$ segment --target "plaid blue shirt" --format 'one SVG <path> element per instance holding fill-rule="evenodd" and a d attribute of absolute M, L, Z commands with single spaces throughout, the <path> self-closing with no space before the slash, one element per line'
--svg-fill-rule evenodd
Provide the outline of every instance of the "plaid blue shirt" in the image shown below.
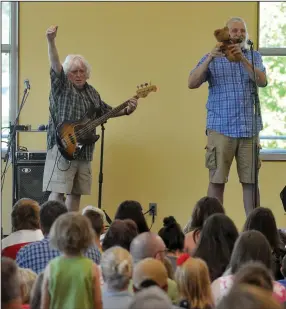
<path fill-rule="evenodd" d="M 43 240 L 27 245 L 20 249 L 17 254 L 16 261 L 17 265 L 22 268 L 28 268 L 32 270 L 38 274 L 42 272 L 48 264 L 50 260 L 57 257 L 61 255 L 60 251 L 51 248 L 49 244 L 49 240 L 46 236 Z M 100 264 L 101 255 L 97 247 L 95 246 L 89 248 L 85 254 L 86 257 L 92 260 L 97 264 Z"/>
<path fill-rule="evenodd" d="M 209 85 L 209 93 L 206 106 L 207 110 L 207 128 L 218 132 L 227 136 L 236 138 L 249 137 L 255 135 L 263 129 L 261 114 L 259 113 L 257 124 L 257 131 L 253 132 L 252 125 L 253 121 L 254 105 L 253 100 L 254 84 L 244 66 L 241 62 L 229 62 L 226 57 L 219 57 L 213 59 L 209 64 L 205 82 L 207 81 Z M 256 68 L 263 72 L 266 72 L 260 53 L 254 50 L 254 63 Z M 244 56 L 251 62 L 251 54 L 250 50 L 243 49 Z M 199 62 L 196 67 L 200 66 L 207 58 L 209 54 L 206 54 Z M 257 96 L 255 100 L 260 100 Z"/>

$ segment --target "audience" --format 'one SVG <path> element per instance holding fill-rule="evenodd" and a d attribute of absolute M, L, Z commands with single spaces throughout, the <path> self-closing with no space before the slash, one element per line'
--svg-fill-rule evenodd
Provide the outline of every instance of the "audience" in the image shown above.
<path fill-rule="evenodd" d="M 174 307 L 166 294 L 162 289 L 157 286 L 151 286 L 151 287 L 143 289 L 143 290 L 137 293 L 136 293 L 131 302 L 128 309 L 173 309 Z"/>
<path fill-rule="evenodd" d="M 233 286 L 241 284 L 245 284 L 254 285 L 258 287 L 263 288 L 271 292 L 273 291 L 273 279 L 270 270 L 266 268 L 266 266 L 260 262 L 255 262 L 251 261 L 241 266 L 234 277 Z"/>
<path fill-rule="evenodd" d="M 203 225 L 207 218 L 216 213 L 220 213 L 224 214 L 225 211 L 222 205 L 218 199 L 214 197 L 207 197 L 207 196 L 200 199 L 196 204 L 193 210 L 192 214 L 191 219 L 185 227 L 184 229 L 185 237 L 185 248 L 191 255 L 195 248 L 198 242 Z"/>
<path fill-rule="evenodd" d="M 15 259 L 18 251 L 24 246 L 29 243 L 42 240 L 43 236 L 42 232 L 40 229 L 39 215 L 40 209 L 39 205 L 36 201 L 27 198 L 23 198 L 16 202 L 12 209 L 11 217 L 12 229 L 12 233 L 8 236 L 2 240 L 2 256 L 11 257 L 9 258 Z"/>
<path fill-rule="evenodd" d="M 40 206 L 35 200 L 21 199 L 13 206 L 12 219 L 13 233 L 1 241 L 3 245 L 1 267 L 2 295 L 1 304 L 4 309 L 89 309 L 93 308 L 100 309 L 166 309 L 170 308 L 203 309 L 277 309 L 286 304 L 286 257 L 285 234 L 277 228 L 275 219 L 271 210 L 261 207 L 252 211 L 244 224 L 243 232 L 239 235 L 236 227 L 232 220 L 227 216 L 221 203 L 215 198 L 204 197 L 197 202 L 193 211 L 191 220 L 187 225 L 183 233 L 174 216 L 164 218 L 162 227 L 157 234 L 149 231 L 140 203 L 127 200 L 119 205 L 113 222 L 104 235 L 105 214 L 102 210 L 92 206 L 85 207 L 81 213 L 69 212 L 63 202 L 49 201 Z"/>
<path fill-rule="evenodd" d="M 281 272 L 284 278 L 284 279 L 278 281 L 282 284 L 282 285 L 286 287 L 286 254 L 283 259 L 281 265 L 282 263 L 281 268 Z"/>
<path fill-rule="evenodd" d="M 1 262 L 1 309 L 21 309 L 22 303 L 21 295 L 20 280 L 19 275 L 18 268 L 15 262 L 11 259 L 6 257 L 2 257 Z"/>
<path fill-rule="evenodd" d="M 32 289 L 37 277 L 37 274 L 31 270 L 30 269 L 18 268 L 19 279 L 21 291 L 22 299 L 23 306 L 22 304 L 22 309 L 27 308 L 27 309 L 30 307 L 29 305 L 31 293 Z"/>
<path fill-rule="evenodd" d="M 187 254 L 185 253 L 178 258 L 178 266 L 176 272 L 175 277 L 178 287 L 180 298 L 180 307 L 188 309 L 208 309 L 212 308 L 213 304 L 213 299 L 211 289 L 210 277 L 207 265 L 204 261 L 198 258 L 192 258 Z"/>
<path fill-rule="evenodd" d="M 168 289 L 168 276 L 166 268 L 162 262 L 153 258 L 147 258 L 142 260 L 135 265 L 132 277 L 133 288 L 134 292 L 138 292 L 145 288 L 152 286 L 158 286 L 167 293 Z"/>
<path fill-rule="evenodd" d="M 267 208 L 262 207 L 258 207 L 251 212 L 247 218 L 244 227 L 244 231 L 251 230 L 256 230 L 261 232 L 268 240 L 272 250 L 272 255 L 274 271 L 274 276 L 276 280 L 280 280 L 284 278 L 280 270 L 281 266 L 282 260 L 286 253 L 285 247 L 280 237 L 277 227 L 275 218 L 271 210 Z"/>
<path fill-rule="evenodd" d="M 51 247 L 50 244 L 50 236 L 49 236 L 51 228 L 57 218 L 63 214 L 67 213 L 67 209 L 65 205 L 61 202 L 57 201 L 47 201 L 41 206 L 40 213 L 40 225 L 45 238 L 40 241 L 35 242 L 24 247 L 19 251 L 16 258 L 16 262 L 20 268 L 28 268 L 32 270 L 38 274 L 43 271 L 49 262 L 54 258 L 60 256 L 60 251 Z M 100 264 L 100 253 L 98 249 L 94 243 L 90 247 L 85 254 L 88 258 L 92 259 L 95 263 Z"/>
<path fill-rule="evenodd" d="M 104 231 L 104 221 L 102 216 L 99 212 L 92 210 L 94 209 L 89 209 L 84 212 L 83 211 L 83 215 L 87 217 L 90 221 L 92 225 L 92 227 L 95 233 L 95 243 L 100 251 L 101 253 L 102 251 L 100 238 Z"/>
<path fill-rule="evenodd" d="M 200 239 L 194 252 L 192 256 L 200 258 L 205 261 L 209 269 L 209 271 L 211 282 L 223 275 L 229 263 L 232 252 L 235 242 L 238 237 L 238 232 L 236 227 L 232 220 L 227 216 L 223 214 L 212 214 L 205 222 L 201 233 Z"/>
<path fill-rule="evenodd" d="M 140 234 L 134 238 L 129 249 L 133 259 L 133 262 L 135 265 L 142 260 L 146 258 L 152 258 L 157 259 L 164 263 L 164 259 L 166 256 L 166 247 L 161 237 L 154 233 L 150 232 Z M 172 302 L 176 303 L 178 299 L 178 292 L 176 283 L 172 280 L 168 278 L 168 294 Z"/>
<path fill-rule="evenodd" d="M 236 274 L 242 266 L 248 262 L 255 261 L 261 262 L 272 274 L 272 265 L 271 248 L 268 241 L 263 234 L 258 231 L 253 230 L 251 231 L 247 231 L 242 233 L 239 237 L 235 244 L 231 257 L 229 267 L 230 265 L 231 274 L 226 276 L 221 277 L 215 280 L 212 284 L 212 290 L 215 300 L 216 305 L 221 299 L 221 298 L 227 294 L 232 286 Z M 282 304 L 286 299 L 286 289 L 279 283 L 273 280 L 273 292 L 275 296 Z"/>
<path fill-rule="evenodd" d="M 44 274 L 42 271 L 37 277 L 32 289 L 30 297 L 30 309 L 40 309 L 41 303 L 42 289 Z"/>
<path fill-rule="evenodd" d="M 132 258 L 127 250 L 117 246 L 115 246 L 105 251 L 102 256 L 101 265 L 101 269 L 105 285 L 102 290 L 103 309 L 127 309 L 132 298 L 132 294 L 128 290 L 129 285 L 132 274 Z"/>
<path fill-rule="evenodd" d="M 159 230 L 158 235 L 161 237 L 165 244 L 167 251 L 167 257 L 171 261 L 174 272 L 176 269 L 176 264 L 177 256 L 183 252 L 184 246 L 184 235 L 179 224 L 178 224 L 173 216 L 169 216 L 169 217 L 164 218 L 163 222 L 164 226 Z"/>
<path fill-rule="evenodd" d="M 116 219 L 118 220 L 113 221 L 104 238 L 102 244 L 102 250 L 104 251 L 114 246 L 120 246 L 128 251 L 130 250 L 130 245 L 132 241 L 138 234 L 137 226 L 136 225 L 134 221 L 129 219 L 124 220 L 120 220 Z"/>
<path fill-rule="evenodd" d="M 138 229 L 138 234 L 142 233 L 150 231 L 149 230 L 148 226 L 142 211 L 142 207 L 140 203 L 136 201 L 130 200 L 126 200 L 120 204 L 115 215 L 114 219 L 121 219 L 119 220 L 129 219 L 133 220 L 136 224 Z"/>
<path fill-rule="evenodd" d="M 240 285 L 234 287 L 221 301 L 215 309 L 282 309 L 279 303 L 272 297 L 271 293 L 266 291 L 263 289 L 253 286 L 244 284 Z"/>
<path fill-rule="evenodd" d="M 99 271 L 97 265 L 90 259 L 82 255 L 94 242 L 94 233 L 90 221 L 84 216 L 78 213 L 73 212 L 69 212 L 58 217 L 54 223 L 50 232 L 50 242 L 51 246 L 59 250 L 63 255 L 50 261 L 44 272 L 43 287 L 43 291 L 41 303 L 41 309 L 57 308 L 66 309 L 86 309 L 95 308 L 102 309 L 102 303 L 100 285 Z"/>

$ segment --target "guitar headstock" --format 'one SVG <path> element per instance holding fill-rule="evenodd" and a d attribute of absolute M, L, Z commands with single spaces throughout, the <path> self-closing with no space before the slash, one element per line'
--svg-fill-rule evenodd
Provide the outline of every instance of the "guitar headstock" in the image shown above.
<path fill-rule="evenodd" d="M 157 91 L 157 87 L 155 85 L 151 85 L 151 81 L 148 85 L 148 83 L 142 84 L 137 86 L 138 90 L 136 92 L 136 96 L 139 98 L 143 98 L 147 97 L 150 92 L 155 92 Z"/>

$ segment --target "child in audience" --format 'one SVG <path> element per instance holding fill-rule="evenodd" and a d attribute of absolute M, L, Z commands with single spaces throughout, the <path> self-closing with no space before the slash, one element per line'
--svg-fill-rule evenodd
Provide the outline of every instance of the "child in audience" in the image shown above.
<path fill-rule="evenodd" d="M 19 279 L 21 291 L 22 299 L 22 309 L 29 309 L 30 307 L 29 305 L 31 292 L 34 284 L 36 280 L 37 276 L 37 274 L 31 270 L 29 269 L 22 268 L 18 268 Z"/>
<path fill-rule="evenodd" d="M 58 217 L 52 227 L 50 234 L 50 244 L 61 252 L 62 255 L 52 260 L 45 269 L 44 275 L 41 305 L 41 309 L 47 309 L 51 308 L 56 309 L 102 309 L 102 303 L 98 267 L 92 260 L 83 256 L 84 251 L 94 242 L 94 233 L 90 221 L 84 216 L 75 212 L 69 212 Z"/>
<path fill-rule="evenodd" d="M 178 258 L 177 263 L 177 269 L 175 275 L 175 279 L 177 283 L 181 301 L 180 302 L 180 307 L 190 309 L 208 309 L 212 308 L 213 304 L 213 300 L 211 290 L 211 286 L 210 277 L 209 273 L 208 268 L 205 262 L 199 258 L 193 258 L 185 253 Z"/>

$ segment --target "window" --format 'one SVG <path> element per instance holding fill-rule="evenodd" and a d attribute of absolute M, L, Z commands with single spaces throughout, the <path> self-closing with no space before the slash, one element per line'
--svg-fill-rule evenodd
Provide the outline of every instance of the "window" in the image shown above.
<path fill-rule="evenodd" d="M 264 160 L 286 160 L 286 2 L 259 2 L 259 50 L 263 58 L 263 61 L 266 67 L 268 80 L 268 86 L 264 88 L 259 88 L 259 91 L 264 128 L 260 135 L 262 148 L 262 155 Z"/>
<path fill-rule="evenodd" d="M 17 104 L 18 100 L 18 82 L 17 84 L 18 76 L 18 12 L 17 2 L 1 2 L 2 38 L 1 46 L 2 88 L 2 126 L 1 130 L 2 152 L 2 156 L 7 148 L 8 137 L 10 120 L 13 123 L 16 117 Z"/>

